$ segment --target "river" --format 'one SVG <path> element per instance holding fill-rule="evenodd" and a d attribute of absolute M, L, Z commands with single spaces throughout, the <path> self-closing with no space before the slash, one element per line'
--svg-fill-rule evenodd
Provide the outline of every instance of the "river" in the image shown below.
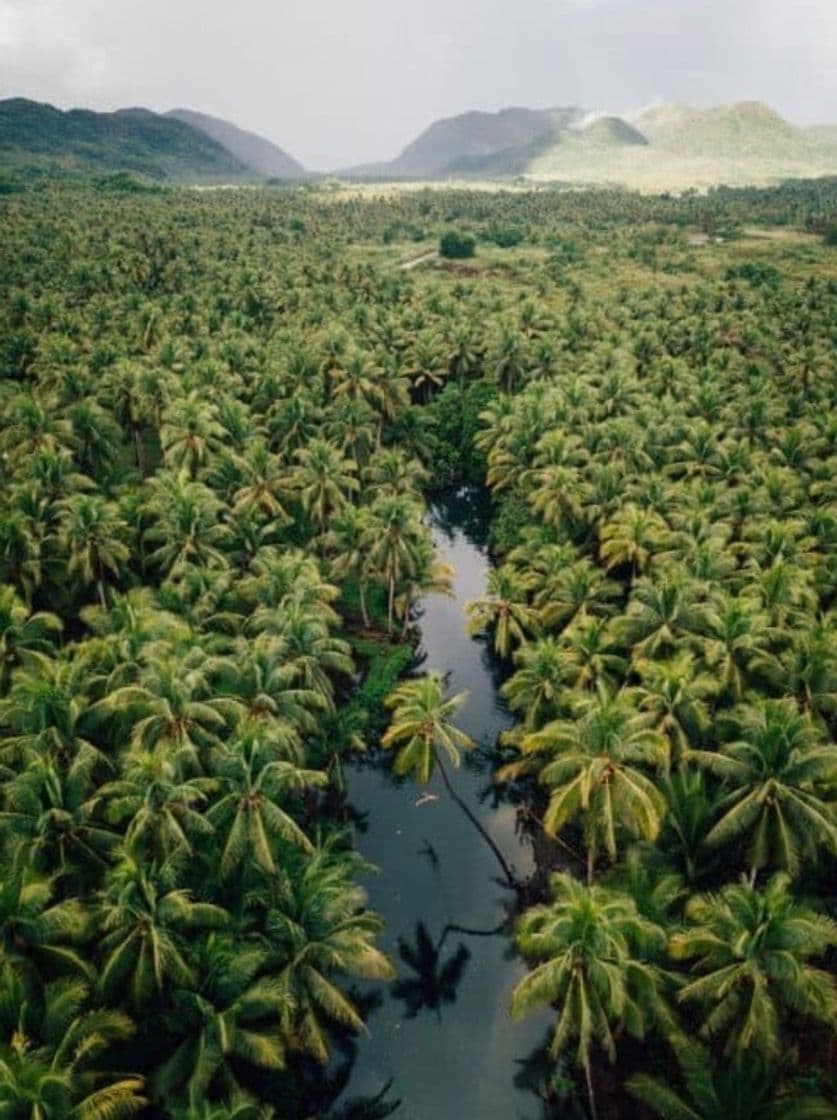
<path fill-rule="evenodd" d="M 500 867 L 488 844 L 450 798 L 437 774 L 425 790 L 390 775 L 388 753 L 385 766 L 380 759 L 356 763 L 347 772 L 349 802 L 363 820 L 355 839 L 361 854 L 380 870 L 366 882 L 370 906 L 387 921 L 383 947 L 398 964 L 398 981 L 383 988 L 381 1004 L 369 1014 L 369 1036 L 359 1039 L 348 1096 L 375 1096 L 391 1081 L 386 1101 L 402 1101 L 394 1115 L 401 1120 L 536 1120 L 542 1115 L 539 1101 L 525 1086 L 524 1065 L 542 1045 L 550 1018 L 546 1013 L 514 1024 L 508 1013 L 511 989 L 524 972 L 506 931 L 484 936 L 447 929 L 451 925 L 474 930 L 495 931 L 514 904 L 514 895 L 502 885 Z M 421 603 L 421 667 L 449 673 L 449 690 L 469 692 L 456 723 L 480 745 L 450 778 L 521 879 L 533 870 L 532 846 L 517 832 L 515 807 L 498 798 L 492 786 L 490 752 L 500 732 L 512 723 L 497 689 L 502 676 L 485 642 L 468 638 L 465 603 L 483 595 L 489 564 L 486 544 L 488 514 L 482 494 L 467 489 L 444 495 L 431 506 L 429 516 L 439 558 L 454 567 L 453 597 L 431 594 Z"/>

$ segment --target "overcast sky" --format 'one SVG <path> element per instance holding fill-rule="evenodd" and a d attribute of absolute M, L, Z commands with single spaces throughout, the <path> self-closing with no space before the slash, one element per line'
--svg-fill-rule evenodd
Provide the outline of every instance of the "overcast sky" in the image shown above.
<path fill-rule="evenodd" d="M 390 158 L 432 120 L 471 108 L 495 109 L 508 105 L 539 107 L 573 104 L 615 111 L 663 99 L 706 105 L 746 99 L 763 99 L 796 123 L 837 122 L 837 0 L 0 0 L 0 96 L 26 96 L 60 105 L 106 109 L 139 104 L 158 110 L 181 106 L 212 113 L 268 136 L 312 169 L 326 169 L 361 161 Z"/>

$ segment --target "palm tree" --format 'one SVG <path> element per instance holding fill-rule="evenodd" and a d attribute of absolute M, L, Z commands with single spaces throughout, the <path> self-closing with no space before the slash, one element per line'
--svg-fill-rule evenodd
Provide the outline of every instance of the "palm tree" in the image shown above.
<path fill-rule="evenodd" d="M 657 835 L 665 809 L 664 799 L 646 771 L 664 765 L 667 745 L 662 735 L 651 727 L 648 716 L 638 712 L 625 696 L 611 696 L 602 688 L 595 697 L 578 697 L 573 705 L 574 718 L 549 722 L 542 730 L 525 734 L 519 743 L 523 758 L 504 767 L 499 774 L 501 780 L 534 770 L 549 792 L 549 804 L 543 819 L 546 832 L 556 836 L 567 823 L 580 817 L 583 823 L 587 850 L 587 881 L 592 884 L 597 858 L 603 850 L 611 860 L 616 860 L 619 829 L 652 841 Z"/>
<path fill-rule="evenodd" d="M 164 650 L 155 657 L 150 657 L 140 676 L 138 683 L 124 686 L 109 693 L 90 710 L 97 716 L 127 718 L 131 725 L 130 742 L 135 750 L 153 751 L 174 761 L 180 773 L 187 766 L 199 771 L 203 754 L 219 742 L 224 729 L 234 723 L 242 709 L 230 698 L 210 696 L 210 685 L 202 657 L 174 658 Z"/>
<path fill-rule="evenodd" d="M 201 399 L 196 391 L 186 397 L 172 402 L 163 410 L 160 436 L 165 465 L 175 471 L 185 470 L 193 480 L 199 470 L 206 465 L 212 452 L 221 446 L 226 434 L 218 419 L 217 409 L 213 404 Z"/>
<path fill-rule="evenodd" d="M 560 640 L 551 635 L 522 645 L 515 655 L 516 671 L 502 686 L 501 691 L 511 711 L 522 713 L 525 728 L 531 731 L 542 727 L 544 723 L 558 716 L 562 700 L 566 700 L 569 685 L 575 677 L 576 666 L 572 656 Z"/>
<path fill-rule="evenodd" d="M 628 504 L 603 525 L 600 534 L 600 556 L 606 571 L 625 565 L 630 565 L 631 582 L 646 571 L 654 555 L 663 548 L 668 538 L 668 528 L 664 520 L 657 514 L 650 510 Z"/>
<path fill-rule="evenodd" d="M 312 518 L 321 533 L 326 531 L 330 517 L 341 509 L 360 487 L 356 477 L 357 465 L 352 459 L 345 457 L 335 445 L 317 437 L 295 453 L 298 464 L 292 475 L 293 482 L 298 492 L 305 513 Z"/>
<path fill-rule="evenodd" d="M 524 575 L 508 565 L 490 570 L 488 577 L 485 597 L 468 604 L 466 609 L 469 617 L 469 633 L 476 634 L 494 628 L 494 650 L 506 660 L 511 654 L 513 641 L 520 645 L 539 630 L 538 613 L 528 604 L 527 597 L 532 588 L 532 577 Z"/>
<path fill-rule="evenodd" d="M 139 1114 L 147 1105 L 141 1076 L 108 1072 L 107 1049 L 133 1034 L 133 1022 L 123 1013 L 101 1008 L 91 1008 L 89 988 L 81 979 L 61 979 L 45 984 L 41 999 L 27 999 L 20 981 L 12 980 L 0 1007 L 0 1115 L 6 1120 L 121 1120 Z"/>
<path fill-rule="evenodd" d="M 711 847 L 722 847 L 742 838 L 748 840 L 748 857 L 753 877 L 761 868 L 775 867 L 797 875 L 804 858 L 815 858 L 820 851 L 837 854 L 837 824 L 833 814 L 832 793 L 837 776 L 837 758 L 833 747 L 791 700 L 760 700 L 738 707 L 728 720 L 739 737 L 721 745 L 718 751 L 692 750 L 689 756 L 696 764 L 725 780 L 719 804 L 721 816 L 706 838 Z"/>
<path fill-rule="evenodd" d="M 700 624 L 696 603 L 697 593 L 694 585 L 676 575 L 665 574 L 655 580 L 644 578 L 638 581 L 633 590 L 627 612 L 614 621 L 614 635 L 632 648 L 632 658 L 635 663 L 640 659 L 678 653 L 685 642 L 694 636 Z"/>
<path fill-rule="evenodd" d="M 617 653 L 611 635 L 611 629 L 603 618 L 578 618 L 561 634 L 561 641 L 567 650 L 573 665 L 572 685 L 579 691 L 594 692 L 600 685 L 615 691 L 624 679 L 627 671 L 625 659 Z"/>
<path fill-rule="evenodd" d="M 240 1091 L 241 1066 L 273 1071 L 285 1068 L 286 1058 L 280 1020 L 289 1012 L 288 1000 L 276 978 L 266 975 L 271 956 L 265 947 L 242 945 L 241 941 L 226 934 L 211 933 L 196 947 L 196 974 L 202 978 L 198 991 L 182 991 L 176 995 L 172 1015 L 177 1043 L 171 1055 L 155 1071 L 153 1083 L 156 1098 L 165 1103 L 177 1092 L 185 1093 L 191 1118 L 199 1115 L 207 1096 L 221 1089 L 235 1100 Z M 231 1112 L 241 1120 L 258 1120 L 260 1114 L 254 1103 L 238 1095 L 239 1105 Z"/>
<path fill-rule="evenodd" d="M 54 641 L 62 629 L 62 623 L 57 615 L 47 612 L 31 612 L 12 586 L 0 584 L 0 697 L 5 696 L 9 686 L 12 670 L 25 659 L 29 651 L 51 656 L 55 653 Z"/>
<path fill-rule="evenodd" d="M 67 569 L 70 576 L 77 575 L 84 586 L 95 583 L 102 609 L 107 609 L 104 584 L 107 571 L 117 576 L 130 558 L 131 552 L 124 539 L 128 529 L 127 523 L 118 515 L 113 505 L 98 496 L 75 495 L 62 502 L 59 526 L 59 542 L 67 557 Z"/>
<path fill-rule="evenodd" d="M 203 811 L 216 784 L 210 779 L 195 777 L 180 781 L 172 760 L 151 751 L 138 750 L 130 753 L 123 763 L 120 777 L 101 786 L 86 804 L 91 813 L 100 808 L 101 814 L 110 825 L 125 826 L 124 843 L 127 851 L 137 858 L 162 866 L 173 857 L 194 856 L 194 842 L 212 835 L 213 830 Z"/>
<path fill-rule="evenodd" d="M 440 673 L 430 673 L 401 684 L 390 693 L 385 702 L 393 712 L 390 724 L 381 741 L 381 745 L 386 748 L 395 747 L 397 752 L 393 766 L 394 773 L 401 775 L 412 774 L 420 784 L 427 784 L 436 765 L 440 763 L 439 750 L 443 751 L 453 766 L 458 767 L 460 763 L 460 750 L 472 748 L 473 744 L 469 737 L 452 723 L 452 719 L 467 698 L 467 693 L 460 693 L 452 697 L 446 697 L 443 679 Z"/>
<path fill-rule="evenodd" d="M 656 727 L 668 740 L 670 758 L 677 764 L 692 747 L 700 744 L 709 726 L 710 714 L 707 700 L 715 694 L 717 687 L 715 680 L 709 674 L 701 673 L 696 669 L 694 657 L 686 651 L 665 662 L 641 660 L 634 665 L 643 683 L 632 690 L 639 710 L 650 713 Z"/>
<path fill-rule="evenodd" d="M 373 944 L 382 929 L 381 920 L 366 908 L 364 892 L 353 879 L 364 866 L 356 856 L 336 853 L 325 846 L 304 862 L 294 861 L 290 867 L 288 892 L 281 891 L 266 915 L 266 937 L 274 955 L 279 994 L 283 997 L 282 1027 L 289 1046 L 309 1054 L 324 1065 L 329 1059 L 328 1030 L 331 1023 L 339 1023 L 356 1031 L 364 1028 L 356 1007 L 335 982 L 343 974 L 370 980 L 389 980 L 395 975 L 390 960 Z"/>
<path fill-rule="evenodd" d="M 662 1120 L 833 1120 L 836 1108 L 821 1097 L 797 1094 L 782 1089 L 782 1066 L 770 1066 L 748 1054 L 729 1064 L 718 1063 L 706 1049 L 698 1045 L 681 1041 L 674 1045 L 684 1087 L 683 1091 L 673 1088 L 670 1079 L 661 1080 L 644 1073 L 634 1074 L 625 1082 L 628 1092 L 647 1106 Z"/>
<path fill-rule="evenodd" d="M 392 710 L 390 725 L 380 741 L 384 748 L 397 748 L 392 770 L 399 775 L 411 774 L 421 784 L 428 783 L 437 765 L 449 795 L 468 818 L 489 846 L 500 864 L 509 886 L 516 890 L 518 884 L 511 868 L 494 841 L 468 806 L 453 788 L 442 759 L 442 752 L 455 768 L 460 765 L 460 750 L 473 748 L 473 741 L 452 723 L 452 719 L 467 697 L 465 692 L 446 698 L 444 681 L 440 673 L 431 673 L 403 682 L 386 697 L 385 705 Z"/>
<path fill-rule="evenodd" d="M 725 887 L 718 895 L 694 896 L 685 908 L 690 927 L 670 937 L 670 952 L 675 961 L 693 961 L 691 971 L 698 977 L 686 979 L 677 996 L 681 1002 L 697 1004 L 703 1019 L 700 1031 L 702 1038 L 724 1040 L 724 1055 L 755 1053 L 774 1059 L 781 1051 L 783 1021 L 789 1014 L 812 1018 L 833 1025 L 837 1016 L 837 986 L 831 973 L 810 966 L 809 958 L 821 956 L 837 941 L 837 923 L 797 903 L 790 892 L 788 875 L 778 872 L 761 891 L 745 883 Z"/>
<path fill-rule="evenodd" d="M 0 825 L 14 843 L 25 845 L 28 859 L 33 867 L 59 870 L 69 881 L 76 870 L 80 875 L 86 868 L 105 867 L 107 855 L 118 845 L 118 835 L 94 821 L 87 799 L 93 786 L 95 771 L 103 769 L 103 756 L 97 749 L 82 745 L 69 763 L 44 756 L 32 759 L 4 785 Z"/>
<path fill-rule="evenodd" d="M 307 852 L 313 851 L 312 843 L 299 825 L 280 803 L 283 793 L 319 787 L 325 784 L 326 776 L 319 771 L 303 770 L 285 760 L 276 760 L 256 736 L 248 741 L 234 743 L 213 758 L 213 771 L 219 786 L 218 795 L 205 817 L 216 830 L 223 845 L 219 871 L 225 880 L 243 865 L 247 868 L 255 864 L 268 875 L 276 875 L 278 842 L 295 845 Z"/>
<path fill-rule="evenodd" d="M 59 897 L 57 877 L 32 870 L 19 858 L 7 861 L 8 867 L 0 887 L 0 989 L 7 989 L 12 974 L 28 984 L 40 982 L 41 971 L 48 968 L 66 969 L 83 976 L 90 975 L 90 966 L 79 949 L 89 931 L 89 913 L 78 899 Z"/>
<path fill-rule="evenodd" d="M 149 482 L 150 495 L 147 506 L 150 524 L 144 535 L 145 540 L 158 546 L 149 555 L 149 561 L 171 577 L 182 575 L 192 564 L 204 568 L 224 568 L 228 562 L 220 548 L 228 538 L 228 530 L 221 522 L 222 504 L 210 488 L 199 482 L 191 481 L 187 473 L 174 474 L 159 471 Z"/>
<path fill-rule="evenodd" d="M 396 590 L 399 583 L 412 574 L 416 564 L 416 544 L 421 532 L 421 509 L 410 495 L 383 493 L 372 504 L 369 515 L 367 549 L 368 566 L 371 573 L 379 577 L 387 588 L 388 616 L 388 631 L 392 633 Z"/>
<path fill-rule="evenodd" d="M 519 921 L 515 940 L 523 956 L 534 965 L 512 992 L 511 1014 L 516 1019 L 543 1006 L 558 1005 L 560 1011 L 549 1053 L 555 1058 L 575 1042 L 575 1060 L 584 1072 L 591 1116 L 595 1120 L 597 1113 L 592 1063 L 594 1043 L 598 1042 L 612 1062 L 615 1058 L 617 1038 L 622 1029 L 640 1039 L 657 1020 L 664 1017 L 661 973 L 653 962 L 665 945 L 663 930 L 640 915 L 631 898 L 599 886 L 584 886 L 565 873 L 550 878 L 551 901 L 529 909 Z"/>
<path fill-rule="evenodd" d="M 230 920 L 227 912 L 219 906 L 203 902 L 194 902 L 187 891 L 167 888 L 127 857 L 109 873 L 101 896 L 98 911 L 102 934 L 99 946 L 102 961 L 98 984 L 105 997 L 118 994 L 133 1007 L 142 1008 L 171 987 L 191 987 L 195 981 L 194 971 L 188 962 L 188 930 L 221 928 Z"/>
<path fill-rule="evenodd" d="M 332 518 L 330 528 L 325 541 L 325 547 L 332 556 L 331 565 L 332 577 L 338 579 L 352 579 L 357 582 L 362 619 L 365 627 L 369 628 L 369 618 L 366 597 L 366 588 L 369 577 L 366 546 L 370 536 L 369 508 L 347 505 Z"/>
<path fill-rule="evenodd" d="M 288 492 L 288 475 L 279 457 L 271 452 L 262 438 L 249 443 L 245 454 L 236 458 L 242 477 L 242 483 L 233 496 L 233 514 L 255 508 L 264 516 L 282 524 L 291 520 L 284 506 Z"/>
<path fill-rule="evenodd" d="M 749 599 L 730 596 L 722 592 L 712 597 L 708 603 L 697 608 L 697 630 L 700 635 L 702 652 L 708 666 L 719 681 L 721 692 L 737 702 L 741 700 L 748 684 L 751 667 L 766 657 L 771 647 L 772 636 L 766 616 Z"/>

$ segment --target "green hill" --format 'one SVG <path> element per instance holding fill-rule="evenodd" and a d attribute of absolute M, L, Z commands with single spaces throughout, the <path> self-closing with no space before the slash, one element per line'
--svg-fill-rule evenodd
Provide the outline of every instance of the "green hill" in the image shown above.
<path fill-rule="evenodd" d="M 597 118 L 582 131 L 560 130 L 536 153 L 521 174 L 535 181 L 557 180 L 580 185 L 603 184 L 645 190 L 683 190 L 691 187 L 703 189 L 716 185 L 765 185 L 791 178 L 804 178 L 837 173 L 837 145 L 828 128 L 806 130 L 795 127 L 758 101 L 703 110 L 677 105 L 663 105 L 626 119 L 610 117 Z"/>
<path fill-rule="evenodd" d="M 141 108 L 102 113 L 79 109 L 63 111 L 52 106 L 20 98 L 0 100 L 0 168 L 38 167 L 68 171 L 131 172 L 155 178 L 182 181 L 236 180 L 252 177 L 252 173 L 227 150 L 204 134 L 181 121 L 156 114 Z"/>
<path fill-rule="evenodd" d="M 478 166 L 483 160 L 489 163 L 496 157 L 500 157 L 498 164 L 503 165 L 502 154 L 525 149 L 540 138 L 551 133 L 555 127 L 554 111 L 508 108 L 495 113 L 472 111 L 436 121 L 407 146 L 397 158 L 389 162 L 355 167 L 343 173 L 353 177 L 408 178 L 436 178 L 456 173 L 461 166 Z"/>
<path fill-rule="evenodd" d="M 243 165 L 261 176 L 295 180 L 306 178 L 308 173 L 302 165 L 277 145 L 252 132 L 241 129 L 227 121 L 187 109 L 175 109 L 165 114 L 166 118 L 179 120 L 207 136 L 224 148 Z"/>
<path fill-rule="evenodd" d="M 759 102 L 745 102 L 702 110 L 680 105 L 665 105 L 647 111 L 636 118 L 636 125 L 653 144 L 660 149 L 683 155 L 743 158 L 750 156 L 775 157 L 781 154 L 808 154 L 818 147 L 818 141 L 805 135 L 804 131 L 795 128 L 767 106 Z"/>

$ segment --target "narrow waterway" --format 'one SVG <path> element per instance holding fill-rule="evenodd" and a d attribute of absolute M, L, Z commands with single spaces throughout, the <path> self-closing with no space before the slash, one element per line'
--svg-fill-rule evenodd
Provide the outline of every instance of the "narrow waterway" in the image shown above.
<path fill-rule="evenodd" d="M 360 1038 L 348 1096 L 374 1096 L 390 1083 L 387 1101 L 402 1101 L 394 1115 L 401 1120 L 536 1120 L 542 1115 L 538 1098 L 525 1088 L 527 1066 L 543 1042 L 549 1019 L 546 1014 L 513 1024 L 508 1013 L 510 992 L 524 970 L 512 949 L 507 930 L 495 933 L 514 904 L 514 895 L 502 885 L 500 867 L 489 846 L 448 795 L 437 775 L 426 790 L 391 776 L 388 757 L 355 764 L 347 773 L 349 801 L 361 820 L 355 840 L 361 853 L 381 871 L 366 882 L 372 908 L 387 920 L 384 947 L 398 964 L 398 980 L 383 990 L 381 1004 L 369 1014 L 369 1037 Z M 422 667 L 448 673 L 450 691 L 470 694 L 456 722 L 480 745 L 451 776 L 455 786 L 521 878 L 533 869 L 532 848 L 516 828 L 516 808 L 498 798 L 491 781 L 491 749 L 510 719 L 498 693 L 499 671 L 485 643 L 469 638 L 466 629 L 465 603 L 483 595 L 489 564 L 486 546 L 487 510 L 478 491 L 465 490 L 445 495 L 431 507 L 430 518 L 439 557 L 454 567 L 453 597 L 432 594 L 424 600 L 420 619 Z M 451 927 L 487 932 L 483 936 Z"/>

